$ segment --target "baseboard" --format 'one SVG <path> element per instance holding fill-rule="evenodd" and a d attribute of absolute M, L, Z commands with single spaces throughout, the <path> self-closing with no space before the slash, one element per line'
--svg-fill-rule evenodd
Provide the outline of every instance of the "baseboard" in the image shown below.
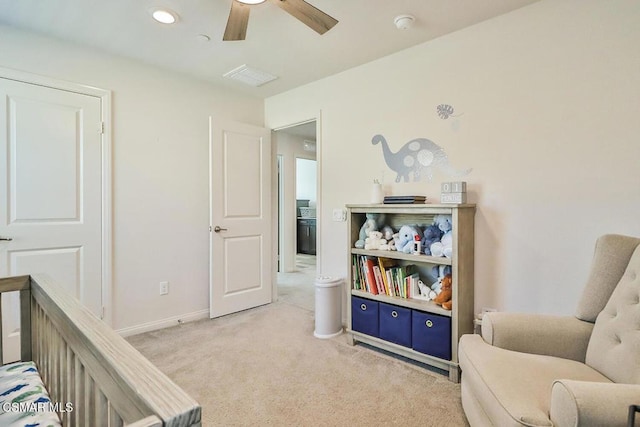
<path fill-rule="evenodd" d="M 124 337 L 135 335 L 156 330 L 178 325 L 179 324 L 210 318 L 210 311 L 207 309 L 203 310 L 172 317 L 158 320 L 120 329 L 116 331 L 119 334 Z"/>

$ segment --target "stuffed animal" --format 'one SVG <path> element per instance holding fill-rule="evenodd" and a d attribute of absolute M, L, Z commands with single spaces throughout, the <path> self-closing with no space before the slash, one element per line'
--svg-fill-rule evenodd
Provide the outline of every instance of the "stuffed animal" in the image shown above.
<path fill-rule="evenodd" d="M 397 251 L 397 245 L 396 247 L 397 242 L 399 239 L 399 235 L 398 233 L 394 233 L 392 236 L 392 239 L 388 241 L 389 250 L 393 251 Z"/>
<path fill-rule="evenodd" d="M 368 236 L 365 241 L 364 249 L 369 250 L 375 250 L 380 249 L 381 245 L 387 245 L 387 241 L 382 238 L 382 232 L 378 231 L 370 231 Z"/>
<path fill-rule="evenodd" d="M 388 225 L 384 225 L 381 229 L 381 231 L 383 234 L 383 238 L 388 241 L 392 240 L 394 232 L 392 227 Z"/>
<path fill-rule="evenodd" d="M 400 251 L 406 253 L 413 253 L 415 237 L 421 235 L 421 232 L 418 226 L 410 225 L 405 225 L 400 228 L 399 233 L 399 239 L 395 242 L 397 251 Z"/>
<path fill-rule="evenodd" d="M 441 239 L 442 249 L 443 255 L 448 258 L 452 258 L 452 233 L 453 232 L 449 231 L 443 235 Z"/>
<path fill-rule="evenodd" d="M 437 242 L 439 242 L 443 234 L 443 233 L 437 225 L 433 224 L 426 227 L 423 234 L 424 234 L 421 244 L 425 255 L 432 255 L 431 249 L 431 245 Z"/>
<path fill-rule="evenodd" d="M 444 233 L 445 233 L 452 230 L 451 217 L 450 215 L 436 215 L 434 218 L 433 224 L 438 226 L 439 229 Z"/>
<path fill-rule="evenodd" d="M 447 310 L 451 310 L 452 302 L 451 304 L 452 294 L 452 278 L 451 274 L 446 274 L 443 278 L 441 282 L 442 287 L 440 293 L 433 299 L 434 303 L 440 305 Z"/>
<path fill-rule="evenodd" d="M 359 235 L 359 239 L 355 243 L 355 247 L 360 249 L 364 248 L 365 244 L 365 240 L 369 235 L 371 231 L 378 231 L 384 221 L 384 215 L 377 213 L 365 213 L 366 219 L 360 230 Z"/>

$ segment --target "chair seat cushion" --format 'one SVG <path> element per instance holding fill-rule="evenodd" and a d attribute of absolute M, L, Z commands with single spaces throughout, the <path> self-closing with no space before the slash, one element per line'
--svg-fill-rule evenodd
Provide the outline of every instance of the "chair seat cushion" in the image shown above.
<path fill-rule="evenodd" d="M 0 425 L 9 427 L 28 426 L 61 426 L 61 422 L 53 408 L 48 394 L 37 370 L 36 365 L 32 362 L 17 362 L 0 367 Z"/>
<path fill-rule="evenodd" d="M 461 337 L 459 348 L 459 361 L 462 372 L 463 404 L 467 413 L 467 406 L 473 406 L 472 413 L 482 409 L 482 418 L 490 420 L 492 424 L 500 426 L 552 426 L 549 416 L 551 389 L 554 379 L 568 379 L 610 383 L 610 380 L 595 370 L 580 362 L 543 355 L 528 354 L 507 350 L 487 344 L 480 335 L 465 335 Z M 473 396 L 476 401 L 472 404 L 465 401 L 464 396 Z M 473 426 L 475 421 L 470 417 L 469 422 Z"/>

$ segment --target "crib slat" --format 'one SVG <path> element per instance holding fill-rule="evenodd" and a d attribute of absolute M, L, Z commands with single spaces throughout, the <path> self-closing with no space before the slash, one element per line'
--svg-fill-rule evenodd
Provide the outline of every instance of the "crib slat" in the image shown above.
<path fill-rule="evenodd" d="M 2 302 L 3 294 L 0 294 L 0 365 L 4 365 L 3 350 L 3 342 L 4 344 L 3 335 L 3 329 L 2 324 L 3 320 L 2 315 Z"/>
<path fill-rule="evenodd" d="M 113 406 L 109 403 L 109 427 L 123 427 L 124 423 L 122 419 Z"/>
<path fill-rule="evenodd" d="M 93 426 L 95 422 L 96 416 L 96 399 L 94 385 L 94 381 L 89 374 L 85 370 L 85 380 L 86 378 L 85 387 L 85 407 L 86 405 L 85 424 L 83 425 L 89 426 Z"/>
<path fill-rule="evenodd" d="M 67 392 L 64 398 L 66 403 L 72 403 L 74 406 L 74 411 L 75 409 L 75 390 L 75 356 L 71 348 L 68 347 L 66 364 L 67 364 L 66 374 L 65 378 L 65 382 L 68 384 L 67 388 Z M 70 413 L 66 413 L 65 421 L 68 423 L 63 425 L 71 424 L 73 417 Z"/>
<path fill-rule="evenodd" d="M 31 289 L 24 289 L 20 291 L 20 334 L 21 356 L 21 361 L 32 361 L 31 332 L 32 334 L 31 325 Z M 0 335 L 0 343 L 2 338 Z"/>
<path fill-rule="evenodd" d="M 107 399 L 104 394 L 100 390 L 98 384 L 96 384 L 94 392 L 97 396 L 96 403 L 96 411 L 95 420 L 93 424 L 98 427 L 108 427 L 109 416 L 108 403 Z"/>
<path fill-rule="evenodd" d="M 71 425 L 79 427 L 84 426 L 85 410 L 85 405 L 83 404 L 85 396 L 84 389 L 85 378 L 84 368 L 77 356 L 75 359 L 75 392 L 76 390 L 74 402 L 75 402 L 73 417 L 74 421 Z"/>

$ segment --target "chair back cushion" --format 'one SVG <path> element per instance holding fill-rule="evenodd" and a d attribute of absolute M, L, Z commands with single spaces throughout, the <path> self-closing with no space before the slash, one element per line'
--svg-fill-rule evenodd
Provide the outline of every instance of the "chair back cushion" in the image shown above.
<path fill-rule="evenodd" d="M 616 383 L 640 384 L 640 246 L 633 253 L 626 269 L 623 275 L 602 312 L 597 317 L 587 350 L 585 363 L 598 371 Z"/>
<path fill-rule="evenodd" d="M 609 300 L 612 293 L 622 276 L 636 247 L 640 244 L 640 238 L 610 234 L 602 236 L 597 240 L 589 277 L 576 311 L 575 315 L 578 319 L 590 322 L 594 322 Z"/>

